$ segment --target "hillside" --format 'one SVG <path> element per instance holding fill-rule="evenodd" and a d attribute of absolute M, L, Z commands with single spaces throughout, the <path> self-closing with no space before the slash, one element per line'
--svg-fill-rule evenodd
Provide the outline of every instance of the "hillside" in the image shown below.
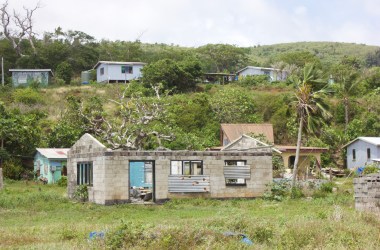
<path fill-rule="evenodd" d="M 251 61 L 255 61 L 266 66 L 271 66 L 267 64 L 272 61 L 272 62 L 277 61 L 280 56 L 287 53 L 294 52 L 299 52 L 306 51 L 311 53 L 317 56 L 321 60 L 322 64 L 331 64 L 338 63 L 345 56 L 350 56 L 357 57 L 360 61 L 364 62 L 365 58 L 369 53 L 373 53 L 380 48 L 379 46 L 374 46 L 362 44 L 347 43 L 329 42 L 298 42 L 294 43 L 288 43 L 269 45 L 256 46 L 251 48 L 250 49 L 249 57 Z"/>

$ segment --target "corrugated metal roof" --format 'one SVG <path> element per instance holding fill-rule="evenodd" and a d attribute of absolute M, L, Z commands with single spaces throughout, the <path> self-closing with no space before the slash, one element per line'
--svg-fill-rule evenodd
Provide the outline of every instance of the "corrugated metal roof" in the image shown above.
<path fill-rule="evenodd" d="M 147 63 L 141 62 L 125 62 L 109 61 L 98 61 L 94 67 L 92 68 L 95 69 L 101 64 L 116 65 L 144 65 Z"/>
<path fill-rule="evenodd" d="M 50 159 L 67 159 L 67 154 L 70 149 L 71 148 L 37 148 L 37 151 L 47 158 Z"/>
<path fill-rule="evenodd" d="M 272 124 L 221 124 L 221 129 L 224 133 L 230 142 L 232 142 L 237 139 L 244 134 L 248 135 L 251 134 L 260 135 L 258 134 L 263 134 L 269 142 L 273 144 L 274 142 L 273 128 Z"/>
<path fill-rule="evenodd" d="M 304 153 L 321 152 L 327 152 L 328 150 L 328 148 L 316 147 L 305 147 L 301 146 L 300 149 L 301 152 Z M 296 146 L 290 145 L 276 145 L 275 147 L 282 152 L 295 152 L 296 150 Z"/>
<path fill-rule="evenodd" d="M 380 146 L 380 137 L 359 137 L 351 141 L 343 146 L 341 147 L 343 148 L 347 147 L 349 145 L 358 140 L 361 140 L 374 145 L 379 146 Z"/>
<path fill-rule="evenodd" d="M 248 66 L 236 72 L 236 74 L 238 74 L 243 71 L 247 69 L 257 69 L 262 70 L 277 71 L 285 71 L 283 70 L 272 68 L 258 67 L 256 66 Z"/>

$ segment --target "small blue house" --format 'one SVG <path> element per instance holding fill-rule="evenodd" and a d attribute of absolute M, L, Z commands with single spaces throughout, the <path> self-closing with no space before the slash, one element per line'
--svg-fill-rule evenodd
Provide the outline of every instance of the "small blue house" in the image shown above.
<path fill-rule="evenodd" d="M 68 148 L 38 148 L 34 158 L 34 172 L 36 173 L 36 177 L 50 184 L 55 183 L 63 176 L 67 176 L 67 154 L 70 149 Z"/>
<path fill-rule="evenodd" d="M 347 169 L 353 169 L 361 167 L 365 167 L 366 165 L 371 163 L 380 161 L 380 137 L 359 137 L 354 140 L 343 146 L 343 147 L 347 148 Z"/>
<path fill-rule="evenodd" d="M 38 82 L 41 86 L 45 87 L 49 85 L 51 82 L 53 75 L 52 70 L 50 69 L 9 69 L 9 70 L 12 74 L 12 83 L 14 87 L 19 87 L 21 86 L 26 87 L 28 86 L 34 81 Z"/>
<path fill-rule="evenodd" d="M 92 68 L 96 70 L 97 82 L 102 83 L 109 83 L 128 82 L 132 80 L 136 80 L 142 77 L 141 69 L 144 67 L 145 63 L 141 62 L 124 62 L 104 61 L 100 61 Z"/>

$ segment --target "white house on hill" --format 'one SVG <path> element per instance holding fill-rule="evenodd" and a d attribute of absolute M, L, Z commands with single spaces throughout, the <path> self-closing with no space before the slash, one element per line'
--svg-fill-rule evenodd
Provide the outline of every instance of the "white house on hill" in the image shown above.
<path fill-rule="evenodd" d="M 125 82 L 129 82 L 129 81 L 138 79 L 142 77 L 141 69 L 143 68 L 146 63 L 140 62 L 124 62 L 104 61 L 100 61 L 93 67 L 96 71 L 97 78 L 97 82 L 110 83 Z"/>
<path fill-rule="evenodd" d="M 271 68 L 258 67 L 252 66 L 248 66 L 236 72 L 236 74 L 240 80 L 241 77 L 259 75 L 266 75 L 268 76 L 270 81 L 280 81 L 285 80 L 287 76 L 287 72 L 283 70 L 279 69 Z"/>
<path fill-rule="evenodd" d="M 380 162 L 380 137 L 359 137 L 344 146 L 347 150 L 347 168 L 350 169 L 361 167 L 363 167 L 368 164 L 374 162 Z"/>

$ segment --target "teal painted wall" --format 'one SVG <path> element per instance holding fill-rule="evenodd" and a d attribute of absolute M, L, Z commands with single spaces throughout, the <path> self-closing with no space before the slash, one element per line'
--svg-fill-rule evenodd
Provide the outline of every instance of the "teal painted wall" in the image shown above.
<path fill-rule="evenodd" d="M 67 161 L 51 160 L 48 159 L 42 155 L 38 152 L 37 152 L 34 158 L 34 171 L 37 172 L 39 167 L 40 172 L 37 178 L 47 178 L 49 184 L 56 183 L 60 178 L 61 180 L 62 172 L 62 168 L 63 166 L 67 166 Z M 55 167 L 57 169 L 56 170 L 53 175 L 51 171 L 51 167 Z"/>
<path fill-rule="evenodd" d="M 152 183 L 147 183 L 145 179 L 145 162 L 141 161 L 142 162 L 130 162 L 130 186 L 133 187 L 133 186 L 140 187 L 152 187 Z"/>

